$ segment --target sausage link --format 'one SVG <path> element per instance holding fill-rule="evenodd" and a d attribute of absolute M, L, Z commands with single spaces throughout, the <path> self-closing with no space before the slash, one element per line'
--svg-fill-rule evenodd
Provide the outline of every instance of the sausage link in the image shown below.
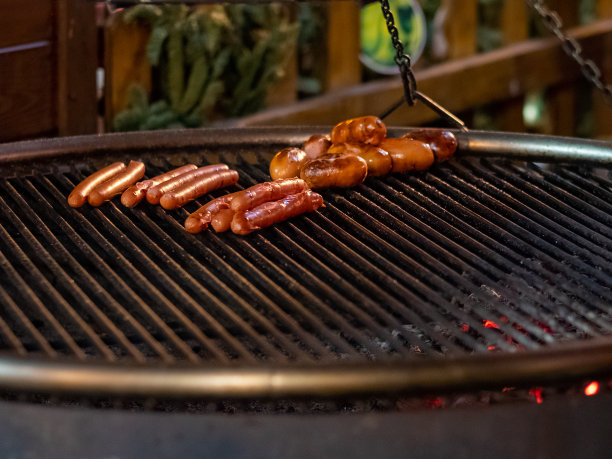
<path fill-rule="evenodd" d="M 288 179 L 281 179 L 270 182 L 259 183 L 238 193 L 231 203 L 231 210 L 238 211 L 245 210 L 253 208 L 263 203 L 280 199 L 288 195 L 295 194 L 303 191 L 308 188 L 307 184 L 302 180 L 298 178 L 290 178 Z"/>
<path fill-rule="evenodd" d="M 189 164 L 170 171 L 152 178 L 138 182 L 122 193 L 121 200 L 122 204 L 127 207 L 134 207 L 144 199 L 148 189 L 165 182 L 184 173 L 197 169 L 197 166 L 193 164 Z"/>
<path fill-rule="evenodd" d="M 306 154 L 309 159 L 314 159 L 327 153 L 331 145 L 331 142 L 328 136 L 320 134 L 315 134 L 308 138 L 304 144 L 302 149 Z"/>
<path fill-rule="evenodd" d="M 243 235 L 285 220 L 303 213 L 316 210 L 323 205 L 323 199 L 321 195 L 310 190 L 306 190 L 296 194 L 289 195 L 279 200 L 267 202 L 249 210 L 241 211 L 235 213 L 231 223 L 231 228 L 234 233 Z"/>
<path fill-rule="evenodd" d="M 79 207 L 85 204 L 89 195 L 94 188 L 126 168 L 125 164 L 121 162 L 115 162 L 92 174 L 79 183 L 70 194 L 68 198 L 68 204 L 72 207 Z"/>
<path fill-rule="evenodd" d="M 285 148 L 279 151 L 273 158 L 270 163 L 270 175 L 273 180 L 297 177 L 299 176 L 299 171 L 302 165 L 308 158 L 305 152 L 298 148 L 291 147 L 289 148 Z"/>
<path fill-rule="evenodd" d="M 212 215 L 221 210 L 230 208 L 230 201 L 240 192 L 236 192 L 213 199 L 188 216 L 185 222 L 185 229 L 191 233 L 197 233 L 207 228 L 211 222 L 212 218 Z"/>
<path fill-rule="evenodd" d="M 169 192 L 163 194 L 160 200 L 160 205 L 167 210 L 175 209 L 182 206 L 188 202 L 213 190 L 226 187 L 237 183 L 238 179 L 238 172 L 234 170 L 223 170 L 218 172 L 206 175 L 201 175 L 187 182 L 185 182 L 179 187 Z"/>
<path fill-rule="evenodd" d="M 88 197 L 89 204 L 97 207 L 109 200 L 116 195 L 121 193 L 127 188 L 143 177 L 145 172 L 145 165 L 143 162 L 135 161 L 130 161 L 129 165 L 123 170 L 100 184 L 92 190 Z"/>
<path fill-rule="evenodd" d="M 386 151 L 375 145 L 363 144 L 348 144 L 335 144 L 330 147 L 329 153 L 338 154 L 353 154 L 362 157 L 367 163 L 367 176 L 380 176 L 385 175 L 391 171 L 392 167 L 391 155 Z"/>
<path fill-rule="evenodd" d="M 378 145 L 386 136 L 387 130 L 385 125 L 382 120 L 375 116 L 365 116 L 344 121 L 338 124 L 332 129 L 331 136 L 331 140 L 332 144 L 347 143 L 364 143 Z"/>
<path fill-rule="evenodd" d="M 367 162 L 361 157 L 351 154 L 327 154 L 308 162 L 302 168 L 300 176 L 311 188 L 340 187 L 348 187 L 355 186 L 363 182 L 367 176 L 368 170 Z"/>
<path fill-rule="evenodd" d="M 417 140 L 406 138 L 387 138 L 380 144 L 380 148 L 386 151 L 390 154 L 392 162 L 392 168 L 391 172 L 403 172 L 411 170 L 423 170 L 428 168 L 433 164 L 435 159 L 432 150 L 429 145 Z"/>
<path fill-rule="evenodd" d="M 421 141 L 429 144 L 435 157 L 436 162 L 441 162 L 450 159 L 455 153 L 457 146 L 457 142 L 456 138 L 452 132 L 441 129 L 429 128 L 427 129 L 419 129 L 403 136 L 402 138 L 408 138 Z"/>
<path fill-rule="evenodd" d="M 198 168 L 179 175 L 164 182 L 154 186 L 148 189 L 146 195 L 147 201 L 151 204 L 159 204 L 162 196 L 167 193 L 176 190 L 184 184 L 190 182 L 196 178 L 202 177 L 222 171 L 226 171 L 230 168 L 225 164 L 217 164 Z"/>
<path fill-rule="evenodd" d="M 232 220 L 235 213 L 232 209 L 222 209 L 213 214 L 211 222 L 211 225 L 216 232 L 224 232 L 230 229 Z"/>

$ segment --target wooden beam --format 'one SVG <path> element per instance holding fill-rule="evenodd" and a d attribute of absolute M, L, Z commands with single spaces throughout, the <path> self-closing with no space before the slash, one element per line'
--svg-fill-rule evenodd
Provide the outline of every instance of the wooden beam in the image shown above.
<path fill-rule="evenodd" d="M 434 20 L 434 33 L 432 50 L 436 60 L 449 60 L 461 58 L 469 56 L 476 52 L 477 37 L 476 37 L 478 18 L 478 0 L 463 0 L 459 2 L 455 0 L 442 0 L 441 4 L 436 13 Z"/>
<path fill-rule="evenodd" d="M 342 0 L 338 1 L 331 1 L 327 6 L 327 27 L 325 79 L 323 83 L 324 91 L 328 92 L 359 83 L 361 79 L 361 64 L 359 59 L 360 49 L 360 16 L 359 3 L 354 1 Z"/>
<path fill-rule="evenodd" d="M 554 37 L 525 41 L 491 52 L 444 63 L 416 72 L 419 89 L 452 111 L 458 113 L 479 105 L 498 102 L 522 95 L 529 91 L 561 83 L 574 81 L 581 76 L 578 67 L 561 49 L 561 43 Z M 332 124 L 349 117 L 381 113 L 402 95 L 402 84 L 399 76 L 354 86 L 338 92 L 311 99 L 289 106 L 262 112 L 236 121 L 234 125 L 244 126 L 253 125 L 292 124 L 309 125 Z M 574 29 L 570 32 L 590 53 L 590 58 L 599 59 L 612 53 L 609 43 L 612 32 L 612 18 Z M 421 104 L 412 107 L 402 106 L 387 119 L 389 124 L 404 125 L 418 125 L 436 120 L 438 116 Z"/>

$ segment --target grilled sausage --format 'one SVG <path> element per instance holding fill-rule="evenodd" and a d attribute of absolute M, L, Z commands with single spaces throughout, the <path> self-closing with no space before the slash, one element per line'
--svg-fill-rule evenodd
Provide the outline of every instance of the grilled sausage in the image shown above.
<path fill-rule="evenodd" d="M 184 173 L 197 169 L 197 165 L 189 164 L 149 179 L 141 181 L 130 187 L 122 193 L 121 200 L 122 204 L 127 207 L 134 207 L 145 198 L 148 189 L 165 182 Z"/>
<path fill-rule="evenodd" d="M 332 144 L 349 143 L 355 143 L 353 144 L 364 143 L 378 145 L 386 136 L 387 129 L 382 120 L 375 116 L 365 116 L 344 121 L 336 125 L 331 132 L 331 140 Z"/>
<path fill-rule="evenodd" d="M 339 187 L 348 187 L 355 186 L 363 182 L 366 178 L 368 169 L 367 163 L 363 158 L 350 154 L 327 154 L 306 163 L 301 170 L 300 177 L 312 188 Z"/>
<path fill-rule="evenodd" d="M 234 170 L 223 170 L 216 172 L 197 176 L 190 181 L 184 182 L 180 187 L 176 188 L 172 191 L 164 193 L 160 200 L 160 204 L 164 209 L 171 210 L 182 206 L 188 202 L 213 190 L 226 187 L 237 183 L 238 179 L 238 172 Z"/>
<path fill-rule="evenodd" d="M 361 157 L 367 161 L 367 176 L 380 176 L 385 175 L 391 171 L 392 167 L 392 163 L 390 154 L 377 146 L 365 144 L 343 144 L 333 144 L 328 151 L 329 153 L 338 154 L 353 154 Z"/>
<path fill-rule="evenodd" d="M 328 136 L 319 134 L 315 134 L 308 138 L 304 144 L 302 149 L 306 154 L 309 159 L 314 159 L 327 153 L 330 146 L 331 146 L 331 142 Z"/>
<path fill-rule="evenodd" d="M 131 161 L 127 167 L 127 168 L 98 185 L 91 191 L 88 197 L 89 204 L 97 207 L 109 200 L 116 195 L 121 193 L 127 188 L 143 177 L 145 172 L 145 164 L 138 161 Z"/>
<path fill-rule="evenodd" d="M 288 195 L 302 192 L 308 188 L 307 184 L 302 180 L 298 178 L 290 178 L 288 179 L 281 179 L 270 182 L 259 183 L 238 193 L 231 202 L 230 206 L 233 211 L 238 211 L 250 209 L 269 201 L 274 201 L 283 198 Z"/>
<path fill-rule="evenodd" d="M 217 164 L 203 167 L 189 171 L 164 182 L 154 186 L 148 189 L 146 195 L 147 201 L 151 204 L 156 204 L 160 203 L 161 197 L 166 193 L 173 191 L 186 183 L 191 181 L 196 178 L 205 176 L 222 171 L 226 171 L 230 168 L 225 164 Z"/>
<path fill-rule="evenodd" d="M 222 232 L 226 231 L 230 229 L 232 220 L 235 213 L 232 209 L 222 209 L 213 214 L 211 222 L 211 225 L 216 232 Z"/>
<path fill-rule="evenodd" d="M 211 222 L 212 216 L 220 210 L 229 209 L 231 200 L 240 192 L 236 192 L 213 199 L 188 216 L 185 222 L 185 229 L 191 233 L 197 233 L 207 228 Z"/>
<path fill-rule="evenodd" d="M 380 148 L 386 151 L 390 154 L 392 162 L 392 167 L 391 172 L 403 172 L 411 170 L 423 170 L 429 168 L 434 162 L 434 156 L 432 150 L 429 145 L 420 141 L 408 138 L 387 138 L 380 144 Z"/>
<path fill-rule="evenodd" d="M 457 142 L 456 138 L 452 132 L 446 130 L 430 128 L 428 129 L 420 129 L 405 135 L 401 138 L 407 138 L 421 141 L 429 144 L 435 157 L 436 162 L 441 162 L 450 159 L 453 155 L 457 147 Z"/>
<path fill-rule="evenodd" d="M 94 188 L 126 168 L 125 164 L 121 162 L 115 162 L 92 174 L 79 183 L 70 194 L 68 198 L 68 204 L 72 207 L 79 207 L 85 204 L 89 195 Z"/>
<path fill-rule="evenodd" d="M 262 228 L 269 226 L 305 212 L 314 211 L 324 204 L 322 196 L 310 190 L 306 190 L 299 193 L 286 196 L 279 200 L 267 202 L 249 210 L 240 211 L 235 213 L 231 223 L 231 228 L 234 233 L 243 235 Z"/>
<path fill-rule="evenodd" d="M 270 165 L 270 175 L 273 180 L 290 178 L 299 176 L 299 171 L 303 163 L 308 159 L 306 154 L 302 149 L 291 147 L 289 148 L 285 148 L 279 151 L 272 159 Z"/>

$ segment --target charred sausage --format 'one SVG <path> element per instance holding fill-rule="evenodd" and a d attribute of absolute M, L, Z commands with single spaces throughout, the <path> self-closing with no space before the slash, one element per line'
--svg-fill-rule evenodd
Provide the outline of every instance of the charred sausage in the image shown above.
<path fill-rule="evenodd" d="M 221 170 L 221 171 L 197 176 L 190 181 L 183 182 L 181 186 L 163 194 L 160 200 L 160 205 L 165 209 L 170 210 L 178 208 L 182 206 L 188 202 L 213 190 L 226 187 L 237 183 L 239 177 L 237 171 L 233 170 Z"/>
<path fill-rule="evenodd" d="M 428 129 L 420 129 L 405 135 L 401 138 L 407 138 L 421 141 L 425 143 L 429 144 L 435 157 L 436 162 L 441 162 L 450 159 L 453 155 L 457 147 L 457 142 L 456 138 L 452 132 L 446 130 L 430 128 Z"/>
<path fill-rule="evenodd" d="M 391 171 L 392 167 L 391 155 L 386 151 L 375 145 L 363 144 L 334 144 L 328 149 L 329 153 L 338 154 L 353 154 L 362 157 L 367 163 L 367 176 L 380 176 L 385 175 Z"/>
<path fill-rule="evenodd" d="M 270 164 L 270 175 L 273 180 L 290 178 L 299 176 L 299 171 L 302 165 L 308 158 L 305 152 L 298 148 L 291 147 L 289 148 L 285 148 L 279 151 L 273 158 Z"/>
<path fill-rule="evenodd" d="M 322 196 L 310 190 L 306 190 L 296 194 L 289 195 L 279 200 L 267 202 L 249 210 L 240 211 L 235 213 L 231 223 L 231 228 L 234 233 L 243 235 L 285 220 L 294 216 L 307 212 L 316 210 L 323 205 L 323 200 Z"/>
<path fill-rule="evenodd" d="M 116 195 L 121 193 L 143 177 L 145 172 L 145 164 L 138 161 L 130 161 L 129 165 L 123 170 L 95 187 L 88 196 L 88 201 L 90 205 L 97 207 L 109 200 Z"/>
<path fill-rule="evenodd" d="M 385 125 L 382 120 L 375 116 L 365 116 L 344 121 L 336 125 L 331 132 L 331 140 L 332 144 L 349 143 L 357 144 L 362 143 L 377 145 L 386 137 L 387 130 Z"/>
<path fill-rule="evenodd" d="M 197 233 L 207 228 L 211 222 L 213 215 L 219 211 L 225 209 L 229 209 L 231 200 L 240 192 L 233 193 L 216 198 L 210 201 L 188 216 L 185 222 L 185 228 L 188 232 Z"/>
<path fill-rule="evenodd" d="M 123 170 L 126 169 L 126 165 L 121 162 L 115 162 L 92 174 L 79 183 L 70 194 L 68 198 L 68 204 L 72 207 L 80 207 L 87 202 L 87 198 L 93 189 L 102 183 Z"/>
<path fill-rule="evenodd" d="M 348 187 L 355 186 L 363 182 L 367 175 L 368 169 L 367 162 L 361 157 L 351 154 L 326 154 L 305 164 L 301 170 L 300 177 L 307 183 L 310 188 L 341 187 Z"/>
<path fill-rule="evenodd" d="M 184 173 L 152 187 L 148 189 L 146 195 L 147 201 L 151 204 L 156 204 L 160 203 L 161 198 L 164 194 L 172 191 L 180 187 L 186 183 L 193 181 L 195 178 L 202 177 L 222 171 L 226 171 L 230 168 L 225 164 L 217 164 L 213 165 L 202 167 Z"/>
<path fill-rule="evenodd" d="M 124 206 L 130 207 L 134 207 L 145 198 L 148 189 L 165 182 L 184 173 L 197 169 L 197 166 L 193 164 L 189 164 L 149 179 L 138 182 L 124 191 L 121 197 L 121 201 Z"/>
<path fill-rule="evenodd" d="M 274 201 L 283 198 L 288 195 L 302 192 L 308 188 L 307 184 L 302 180 L 298 178 L 291 178 L 287 179 L 281 179 L 270 182 L 259 183 L 249 188 L 237 193 L 231 202 L 230 206 L 233 211 L 238 211 L 250 209 L 269 201 Z"/>
<path fill-rule="evenodd" d="M 320 134 L 315 134 L 308 138 L 304 144 L 302 149 L 306 154 L 309 159 L 314 159 L 327 153 L 330 146 L 331 146 L 331 142 L 328 136 Z"/>
<path fill-rule="evenodd" d="M 434 155 L 429 145 L 421 141 L 408 138 L 387 138 L 380 144 L 380 148 L 386 151 L 390 154 L 392 162 L 392 167 L 391 172 L 403 172 L 411 170 L 423 170 L 429 168 L 434 162 Z"/>
<path fill-rule="evenodd" d="M 211 225 L 216 232 L 222 232 L 226 231 L 230 229 L 232 220 L 235 212 L 229 208 L 220 210 L 213 214 L 211 222 Z"/>

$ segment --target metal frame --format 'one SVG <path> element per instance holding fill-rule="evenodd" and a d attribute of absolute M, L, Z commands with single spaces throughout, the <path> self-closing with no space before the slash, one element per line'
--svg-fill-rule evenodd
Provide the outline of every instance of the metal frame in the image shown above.
<path fill-rule="evenodd" d="M 351 396 L 361 394 L 416 393 L 437 393 L 464 390 L 551 384 L 581 381 L 585 378 L 612 377 L 612 337 L 585 341 L 576 341 L 531 351 L 515 353 L 495 353 L 465 357 L 424 359 L 405 363 L 383 362 L 358 363 L 338 362 L 313 365 L 166 367 L 67 361 L 56 361 L 0 356 L 0 392 L 9 390 L 111 396 L 148 396 L 184 398 L 198 397 L 221 398 L 254 398 Z M 161 150 L 170 148 L 230 146 L 234 144 L 244 149 L 250 144 L 285 145 L 300 144 L 318 127 L 285 128 L 207 129 L 102 135 L 36 140 L 0 145 L 0 169 L 19 163 L 50 161 L 58 157 L 81 157 L 138 148 Z M 563 162 L 578 161 L 595 165 L 612 165 L 612 143 L 570 138 L 493 132 L 455 131 L 459 142 L 459 155 L 500 156 L 524 160 Z M 390 129 L 393 135 L 401 134 L 409 129 Z M 319 128 L 323 133 L 330 128 Z"/>

